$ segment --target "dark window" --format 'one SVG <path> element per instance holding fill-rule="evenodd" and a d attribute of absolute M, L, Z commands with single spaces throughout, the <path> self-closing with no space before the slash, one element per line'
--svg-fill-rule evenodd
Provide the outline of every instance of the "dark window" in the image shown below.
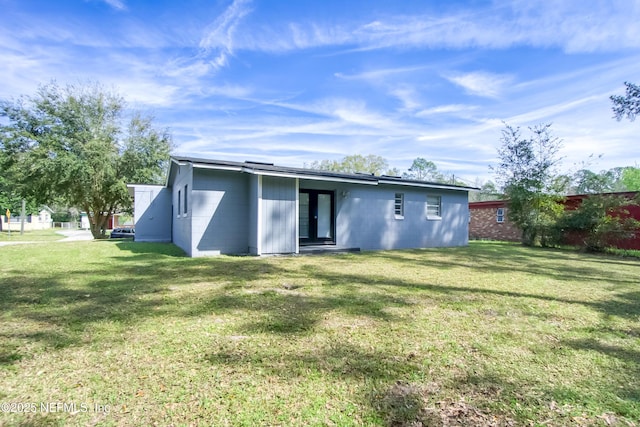
<path fill-rule="evenodd" d="M 187 214 L 188 208 L 188 187 L 186 184 L 184 187 L 184 214 Z"/>

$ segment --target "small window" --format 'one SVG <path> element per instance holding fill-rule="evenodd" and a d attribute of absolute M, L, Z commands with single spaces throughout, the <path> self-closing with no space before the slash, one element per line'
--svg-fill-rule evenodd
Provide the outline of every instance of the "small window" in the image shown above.
<path fill-rule="evenodd" d="M 188 187 L 186 184 L 184 187 L 184 213 L 186 216 L 188 209 Z"/>
<path fill-rule="evenodd" d="M 180 216 L 181 210 L 181 192 L 179 189 L 178 194 L 178 208 L 177 210 L 178 214 L 178 218 Z"/>
<path fill-rule="evenodd" d="M 496 215 L 496 217 L 497 223 L 503 223 L 504 221 L 504 208 L 497 208 Z"/>
<path fill-rule="evenodd" d="M 441 196 L 432 196 L 430 194 L 427 198 L 427 219 L 441 219 Z"/>
<path fill-rule="evenodd" d="M 402 193 L 395 193 L 394 210 L 395 217 L 398 219 L 404 218 L 404 194 Z"/>

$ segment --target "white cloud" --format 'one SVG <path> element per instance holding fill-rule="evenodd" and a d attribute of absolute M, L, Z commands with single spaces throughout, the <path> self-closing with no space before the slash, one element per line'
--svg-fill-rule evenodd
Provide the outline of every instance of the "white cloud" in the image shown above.
<path fill-rule="evenodd" d="M 448 114 L 466 112 L 472 111 L 478 108 L 476 106 L 461 104 L 451 104 L 447 105 L 442 105 L 422 110 L 415 114 L 418 117 L 425 117 L 433 115 L 442 114 Z"/>
<path fill-rule="evenodd" d="M 505 88 L 513 79 L 512 77 L 507 75 L 484 72 L 470 72 L 472 73 L 453 74 L 445 77 L 450 81 L 464 88 L 469 93 L 473 95 L 492 98 L 499 98 Z"/>
<path fill-rule="evenodd" d="M 360 73 L 354 74 L 334 73 L 335 77 L 346 80 L 355 80 L 378 81 L 389 77 L 413 72 L 423 70 L 428 66 L 414 66 L 412 67 L 404 67 L 380 69 L 371 70 Z"/>
<path fill-rule="evenodd" d="M 347 47 L 357 50 L 366 50 L 390 48 L 452 48 L 456 49 L 473 48 L 503 49 L 515 46 L 558 47 L 568 52 L 582 52 L 613 51 L 640 47 L 640 3 L 636 0 L 618 0 L 585 4 L 580 2 L 555 2 L 552 7 L 544 0 L 532 1 L 513 1 L 505 5 L 501 3 L 481 9 L 451 12 L 446 14 L 396 15 L 378 17 L 366 23 L 354 21 L 349 22 L 329 23 L 309 21 L 285 22 L 277 21 L 272 24 L 238 36 L 233 48 L 274 52 L 279 52 L 330 46 Z M 216 32 L 215 40 L 225 40 L 226 31 Z M 234 25 L 221 25 L 222 29 L 235 29 Z"/>
<path fill-rule="evenodd" d="M 209 60 L 215 70 L 227 65 L 228 57 L 234 53 L 234 39 L 237 28 L 243 18 L 252 11 L 249 7 L 251 0 L 234 0 L 232 4 L 206 29 L 199 45 L 202 50 L 200 56 L 203 57 L 210 57 L 212 53 L 214 57 Z"/>
<path fill-rule="evenodd" d="M 115 9 L 120 10 L 125 10 L 127 9 L 125 3 L 121 0 L 104 0 L 104 2 Z"/>
<path fill-rule="evenodd" d="M 398 99 L 403 105 L 403 109 L 411 111 L 417 109 L 422 106 L 419 100 L 419 96 L 418 92 L 415 88 L 408 85 L 401 85 L 401 86 L 394 88 L 390 90 L 390 94 Z"/>

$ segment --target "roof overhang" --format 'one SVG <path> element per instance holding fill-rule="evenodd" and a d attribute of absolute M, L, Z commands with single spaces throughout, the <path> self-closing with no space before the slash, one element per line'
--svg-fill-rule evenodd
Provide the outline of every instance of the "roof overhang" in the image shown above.
<path fill-rule="evenodd" d="M 478 191 L 478 188 L 444 184 L 398 178 L 391 179 L 384 176 L 377 176 L 366 174 L 354 174 L 287 167 L 280 167 L 264 163 L 223 161 L 175 156 L 171 158 L 170 167 L 165 186 L 169 187 L 177 167 L 191 165 L 191 168 L 239 172 L 256 175 L 330 182 L 336 182 L 366 185 L 390 185 L 404 187 L 412 187 L 460 191 Z"/>

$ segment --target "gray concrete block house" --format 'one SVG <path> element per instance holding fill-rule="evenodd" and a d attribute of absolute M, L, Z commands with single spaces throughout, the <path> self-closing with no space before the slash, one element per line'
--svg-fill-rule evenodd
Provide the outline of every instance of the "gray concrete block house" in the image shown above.
<path fill-rule="evenodd" d="M 173 156 L 165 186 L 130 185 L 134 198 L 136 241 L 171 241 L 193 257 L 227 254 L 294 254 L 316 246 L 367 250 L 460 246 L 468 244 L 468 191 L 474 188 L 403 179 L 398 177 L 337 173 L 315 170 L 277 166 L 267 163 L 225 161 Z"/>

